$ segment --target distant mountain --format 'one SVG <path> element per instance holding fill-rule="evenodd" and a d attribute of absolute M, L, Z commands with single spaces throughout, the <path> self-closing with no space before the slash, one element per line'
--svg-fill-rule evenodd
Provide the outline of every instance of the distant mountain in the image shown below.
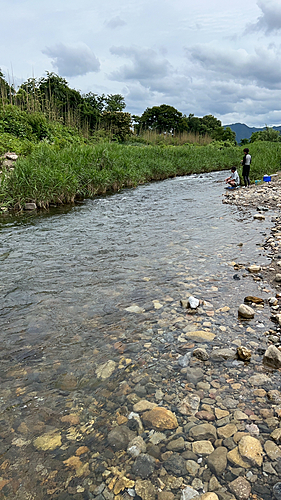
<path fill-rule="evenodd" d="M 247 138 L 249 140 L 253 132 L 261 131 L 265 129 L 267 127 L 260 128 L 252 127 L 248 127 L 247 125 L 240 123 L 234 123 L 236 124 L 225 125 L 224 128 L 229 127 L 233 131 L 236 133 L 236 140 L 238 144 L 239 144 L 241 140 Z M 281 132 L 281 125 L 279 126 L 273 126 L 272 128 Z"/>

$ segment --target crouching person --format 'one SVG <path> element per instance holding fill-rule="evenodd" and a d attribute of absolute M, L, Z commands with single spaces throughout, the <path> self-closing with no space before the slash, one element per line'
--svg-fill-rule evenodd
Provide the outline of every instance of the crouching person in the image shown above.
<path fill-rule="evenodd" d="M 231 174 L 227 179 L 226 177 L 225 182 L 231 186 L 231 187 L 235 188 L 239 186 L 240 184 L 240 180 L 239 175 L 235 166 L 234 165 L 231 169 Z"/>

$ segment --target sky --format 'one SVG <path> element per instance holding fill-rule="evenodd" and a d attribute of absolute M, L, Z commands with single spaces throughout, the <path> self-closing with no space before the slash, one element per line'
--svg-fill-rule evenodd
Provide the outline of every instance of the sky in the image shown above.
<path fill-rule="evenodd" d="M 0 0 L 1 23 L 0 42 L 0 67 L 7 80 L 17 87 L 31 77 L 40 78 L 48 72 L 53 72 L 65 78 L 69 85 L 82 93 L 93 92 L 97 94 L 123 94 L 126 104 L 126 111 L 139 116 L 149 107 L 165 104 L 173 106 L 187 116 L 191 113 L 200 117 L 210 114 L 221 120 L 223 125 L 239 122 L 258 127 L 281 125 L 281 0 L 81 0 Z"/>

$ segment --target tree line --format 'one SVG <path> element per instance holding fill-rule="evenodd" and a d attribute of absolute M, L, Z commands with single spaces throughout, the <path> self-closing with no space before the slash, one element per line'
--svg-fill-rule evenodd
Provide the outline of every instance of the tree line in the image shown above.
<path fill-rule="evenodd" d="M 146 131 L 152 131 L 158 134 L 167 134 L 171 135 L 187 133 L 191 133 L 198 137 L 208 137 L 214 141 L 221 141 L 236 145 L 235 133 L 230 127 L 224 128 L 220 120 L 211 115 L 197 117 L 193 114 L 185 115 L 172 106 L 165 104 L 148 108 L 139 116 L 125 112 L 126 105 L 124 97 L 120 94 L 99 95 L 92 92 L 83 94 L 77 90 L 70 88 L 67 81 L 55 73 L 47 72 L 45 76 L 38 78 L 30 78 L 17 89 L 6 81 L 4 74 L 0 71 L 0 96 L 2 103 L 2 113 L 8 105 L 16 106 L 22 111 L 32 114 L 41 114 L 49 120 L 56 121 L 68 126 L 75 127 L 85 135 L 90 135 L 97 131 L 111 134 L 115 139 L 123 141 L 132 133 L 139 135 Z M 249 142 L 256 140 L 279 140 L 279 133 L 271 129 L 261 132 L 255 132 Z M 0 129 L 5 132 L 5 122 L 10 121 L 2 117 L 2 125 Z M 241 141 L 246 144 L 247 139 Z M 43 130 L 41 135 L 45 136 Z M 37 124 L 41 121 L 37 119 Z"/>

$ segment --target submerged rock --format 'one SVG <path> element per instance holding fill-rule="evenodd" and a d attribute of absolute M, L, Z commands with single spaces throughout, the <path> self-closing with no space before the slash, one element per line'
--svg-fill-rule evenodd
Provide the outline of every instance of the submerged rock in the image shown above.
<path fill-rule="evenodd" d="M 175 414 L 165 408 L 161 407 L 157 407 L 144 413 L 142 417 L 144 423 L 147 427 L 156 429 L 161 431 L 168 429 L 174 429 L 178 427 L 178 423 Z"/>
<path fill-rule="evenodd" d="M 275 368 L 280 368 L 281 366 L 281 353 L 278 348 L 272 345 L 270 346 L 269 346 L 264 355 L 263 360 L 264 363 Z"/>

